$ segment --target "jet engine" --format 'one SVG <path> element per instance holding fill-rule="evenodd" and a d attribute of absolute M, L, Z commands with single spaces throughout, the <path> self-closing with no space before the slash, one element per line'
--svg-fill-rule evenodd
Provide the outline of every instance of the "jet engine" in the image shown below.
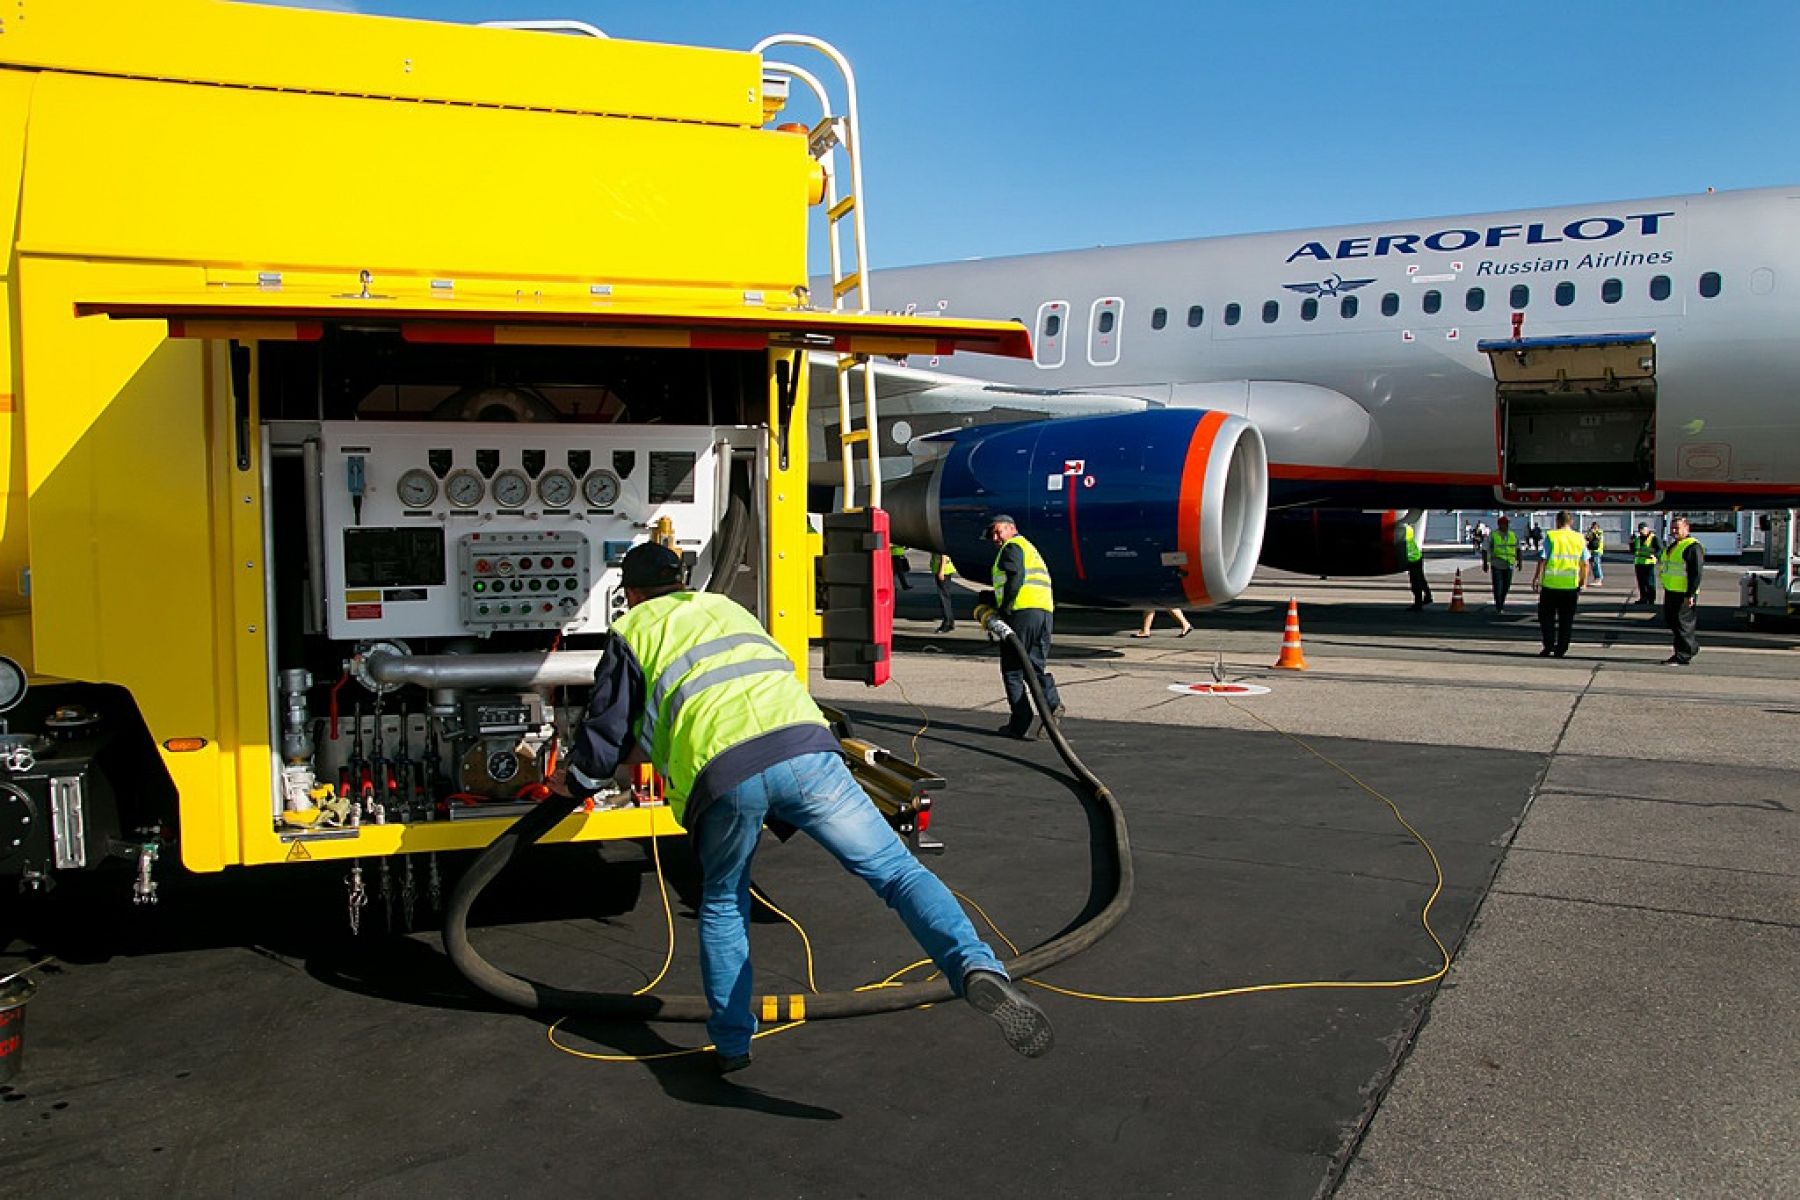
<path fill-rule="evenodd" d="M 1215 411 L 1166 409 L 982 426 L 931 436 L 914 447 L 937 455 L 886 489 L 884 499 L 896 543 L 942 549 L 978 579 L 994 554 L 982 536 L 990 514 L 1009 514 L 1048 562 L 1058 599 L 1105 607 L 1205 607 L 1226 603 L 1249 585 L 1261 548 L 1268 493 L 1266 452 L 1259 430 L 1243 418 Z"/>
<path fill-rule="evenodd" d="M 1285 509 L 1269 513 L 1261 560 L 1265 565 L 1297 573 L 1325 577 L 1353 577 L 1387 575 L 1406 569 L 1403 513 L 1399 511 L 1368 511 L 1341 509 Z"/>

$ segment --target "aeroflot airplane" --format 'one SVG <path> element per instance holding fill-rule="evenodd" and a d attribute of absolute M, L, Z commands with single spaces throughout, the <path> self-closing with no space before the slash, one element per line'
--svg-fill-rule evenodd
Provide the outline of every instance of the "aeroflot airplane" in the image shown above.
<path fill-rule="evenodd" d="M 882 308 L 1020 319 L 1034 331 L 1034 361 L 983 363 L 983 378 L 949 375 L 928 357 L 882 368 L 878 435 L 896 541 L 977 557 L 984 513 L 1007 510 L 1049 560 L 1060 594 L 1094 603 L 1197 606 L 1229 600 L 1246 586 L 1257 561 L 1314 574 L 1377 574 L 1399 569 L 1398 510 L 1470 507 L 1786 507 L 1800 502 L 1800 186 L 977 260 L 879 272 Z M 826 489 L 840 482 L 836 407 L 813 409 L 813 483 Z"/>

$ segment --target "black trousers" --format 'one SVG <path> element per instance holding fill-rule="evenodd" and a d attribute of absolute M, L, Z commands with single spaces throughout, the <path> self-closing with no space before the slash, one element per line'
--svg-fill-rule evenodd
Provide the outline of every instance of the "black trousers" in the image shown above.
<path fill-rule="evenodd" d="M 890 555 L 891 568 L 894 586 L 896 590 L 910 590 L 910 584 L 908 576 L 908 561 L 904 555 Z"/>
<path fill-rule="evenodd" d="M 1429 585 L 1426 579 L 1422 559 L 1408 563 L 1408 576 L 1415 604 L 1419 605 L 1432 603 L 1432 597 Z"/>
<path fill-rule="evenodd" d="M 954 624 L 954 614 L 951 599 L 951 580 L 949 576 L 935 578 L 935 585 L 940 605 L 942 625 L 949 626 Z"/>
<path fill-rule="evenodd" d="M 1653 604 L 1656 600 L 1656 564 L 1634 564 L 1638 589 L 1637 603 Z"/>
<path fill-rule="evenodd" d="M 1672 632 L 1674 657 L 1681 662 L 1689 661 L 1700 652 L 1697 640 L 1697 606 L 1690 606 L 1687 602 L 1689 594 L 1684 592 L 1665 592 L 1663 602 L 1663 614 L 1665 626 Z"/>
<path fill-rule="evenodd" d="M 1062 703 L 1054 679 L 1047 670 L 1053 632 L 1053 613 L 1040 609 L 1017 610 L 1005 619 L 1025 648 L 1026 660 L 1021 660 L 1008 642 L 1001 644 L 1001 674 L 1010 711 L 1008 732 L 1020 737 L 1030 732 L 1035 715 L 1026 681 L 1026 670 L 1034 672 L 1052 709 L 1060 707 Z"/>
<path fill-rule="evenodd" d="M 1580 590 L 1575 588 L 1556 589 L 1545 587 L 1539 591 L 1538 619 L 1543 647 L 1558 657 L 1565 655 L 1570 645 L 1573 622 Z"/>
<path fill-rule="evenodd" d="M 1514 572 L 1513 567 L 1494 563 L 1490 567 L 1492 590 L 1497 607 L 1504 607 L 1513 580 Z"/>

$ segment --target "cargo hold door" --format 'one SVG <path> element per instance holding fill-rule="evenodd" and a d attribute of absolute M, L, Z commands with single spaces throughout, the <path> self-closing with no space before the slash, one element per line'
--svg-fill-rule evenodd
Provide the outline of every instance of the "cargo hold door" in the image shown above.
<path fill-rule="evenodd" d="M 1502 503 L 1542 507 L 1572 503 L 1592 507 L 1651 505 L 1661 501 L 1655 478 L 1656 357 L 1653 332 L 1639 332 L 1480 341 L 1478 348 L 1489 357 L 1496 381 L 1500 483 L 1495 492 Z"/>

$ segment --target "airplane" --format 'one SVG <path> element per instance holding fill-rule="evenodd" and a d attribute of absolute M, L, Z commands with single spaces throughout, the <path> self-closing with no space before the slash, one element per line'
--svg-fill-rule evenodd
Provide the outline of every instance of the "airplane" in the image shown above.
<path fill-rule="evenodd" d="M 1087 604 L 1151 607 L 1223 604 L 1245 588 L 1258 562 L 1315 575 L 1373 575 L 1401 570 L 1405 509 L 1779 507 L 1800 503 L 1800 423 L 1791 346 L 1800 321 L 1800 188 L 1757 189 L 1049 253 L 884 270 L 875 276 L 884 308 L 1018 319 L 1033 331 L 1034 359 L 984 364 L 981 377 L 945 373 L 931 356 L 879 365 L 877 441 L 896 542 L 974 555 L 987 513 L 1007 511 L 1047 558 L 1060 595 Z M 814 404 L 809 479 L 820 504 L 842 483 L 836 404 Z"/>

